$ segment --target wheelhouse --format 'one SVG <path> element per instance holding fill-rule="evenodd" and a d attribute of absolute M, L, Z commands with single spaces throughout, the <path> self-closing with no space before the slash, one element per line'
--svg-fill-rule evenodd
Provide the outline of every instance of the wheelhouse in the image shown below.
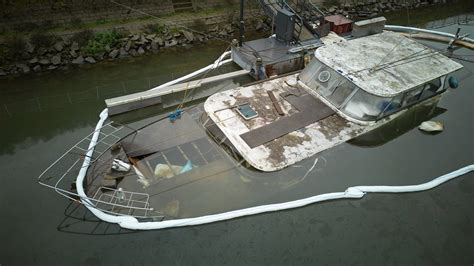
<path fill-rule="evenodd" d="M 385 32 L 380 34 L 321 48 L 316 51 L 315 57 L 299 76 L 300 83 L 313 94 L 322 100 L 343 117 L 353 122 L 361 124 L 369 124 L 446 91 L 445 81 L 447 74 L 459 69 L 461 65 L 430 49 L 412 40 L 398 34 L 389 32 Z"/>

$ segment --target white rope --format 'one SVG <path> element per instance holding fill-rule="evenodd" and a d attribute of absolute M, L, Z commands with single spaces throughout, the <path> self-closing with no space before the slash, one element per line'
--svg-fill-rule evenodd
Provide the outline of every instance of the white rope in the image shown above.
<path fill-rule="evenodd" d="M 155 222 L 138 222 L 135 218 L 128 216 L 116 216 L 104 213 L 93 208 L 88 207 L 98 218 L 107 222 L 119 224 L 121 227 L 134 230 L 149 230 L 205 224 L 232 219 L 245 216 L 290 209 L 302 207 L 314 203 L 338 199 L 350 199 L 361 198 L 367 193 L 403 193 L 424 191 L 431 189 L 457 177 L 461 176 L 474 170 L 474 163 L 465 167 L 439 177 L 426 183 L 416 185 L 398 186 L 363 186 L 349 187 L 346 191 L 322 194 L 307 198 L 283 203 L 258 206 L 254 207 L 210 215 L 193 218 L 180 219 Z"/>
<path fill-rule="evenodd" d="M 437 35 L 452 38 L 456 38 L 456 35 L 444 32 L 424 29 L 413 27 L 409 27 L 394 25 L 386 25 L 385 24 L 384 29 L 392 31 L 396 31 L 409 32 L 411 31 L 418 32 L 428 33 Z M 466 36 L 462 36 L 458 39 L 463 40 L 469 42 L 474 43 L 474 39 L 469 38 Z"/>

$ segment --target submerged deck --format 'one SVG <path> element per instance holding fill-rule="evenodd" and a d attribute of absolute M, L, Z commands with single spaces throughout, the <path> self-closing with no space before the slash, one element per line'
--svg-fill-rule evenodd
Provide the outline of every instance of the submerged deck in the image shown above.
<path fill-rule="evenodd" d="M 257 172 L 246 168 L 241 162 L 232 158 L 207 134 L 200 121 L 200 117 L 204 113 L 202 104 L 184 113 L 181 118 L 172 123 L 168 118 L 152 124 L 137 132 L 123 139 L 119 149 L 106 151 L 89 169 L 87 175 L 87 186 L 88 196 L 95 200 L 105 201 L 107 203 L 98 203 L 97 208 L 120 214 L 163 219 L 186 218 L 218 213 L 252 206 L 297 183 L 303 175 L 295 173 L 302 169 L 295 169 L 290 173 L 285 173 L 276 178 L 275 176 L 262 176 Z M 123 173 L 110 169 L 114 158 L 134 165 L 141 175 L 135 170 Z M 119 187 L 124 191 L 125 199 L 119 200 Z M 256 188 L 260 188 L 259 194 L 253 193 Z"/>

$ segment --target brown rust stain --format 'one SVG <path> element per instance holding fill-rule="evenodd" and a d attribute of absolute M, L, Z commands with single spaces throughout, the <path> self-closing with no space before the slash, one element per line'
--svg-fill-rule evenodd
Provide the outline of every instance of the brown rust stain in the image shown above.
<path fill-rule="evenodd" d="M 263 145 L 270 150 L 270 155 L 268 158 L 272 163 L 272 164 L 276 165 L 286 160 L 285 156 L 283 154 L 286 147 L 293 147 L 301 144 L 306 141 L 310 141 L 312 139 L 307 135 L 301 136 L 297 136 L 290 133 L 265 144 Z"/>
<path fill-rule="evenodd" d="M 266 124 L 270 123 L 274 121 L 280 117 L 277 113 L 273 106 L 273 104 L 265 89 L 259 84 L 257 89 L 253 91 L 254 96 L 249 97 L 238 95 L 233 95 L 238 104 L 249 103 L 253 109 L 258 113 L 258 117 L 253 119 L 247 120 L 244 119 L 239 116 L 242 122 L 250 129 L 256 128 L 256 122 L 264 120 L 262 124 Z M 270 106 L 270 109 L 267 109 L 266 106 Z"/>
<path fill-rule="evenodd" d="M 326 137 L 326 139 L 330 140 L 337 136 L 339 136 L 340 131 L 344 130 L 345 128 L 349 127 L 349 122 L 338 115 L 334 114 L 318 122 L 320 127 L 318 130 Z"/>

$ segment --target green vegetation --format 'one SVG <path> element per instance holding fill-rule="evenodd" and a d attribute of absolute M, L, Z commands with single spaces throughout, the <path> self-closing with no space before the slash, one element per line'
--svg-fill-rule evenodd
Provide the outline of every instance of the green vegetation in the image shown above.
<path fill-rule="evenodd" d="M 172 34 L 179 33 L 181 29 L 177 27 L 173 27 L 169 29 L 169 32 Z"/>
<path fill-rule="evenodd" d="M 166 33 L 168 30 L 167 26 L 162 24 L 157 23 L 155 24 L 148 24 L 144 26 L 145 32 L 152 34 L 154 33 L 157 34 L 161 35 Z"/>
<path fill-rule="evenodd" d="M 119 40 L 122 36 L 119 32 L 118 32 L 114 30 L 112 31 L 111 31 L 102 32 L 95 34 L 93 39 L 88 41 L 87 45 L 84 47 L 84 51 L 88 53 L 93 55 L 102 53 L 106 51 L 106 47 L 113 47 Z"/>
<path fill-rule="evenodd" d="M 85 45 L 87 43 L 94 38 L 94 34 L 91 30 L 87 29 L 76 33 L 71 37 L 71 41 L 76 42 L 81 46 Z"/>
<path fill-rule="evenodd" d="M 105 19 L 99 19 L 95 21 L 95 25 L 103 25 L 107 23 L 107 20 Z"/>

